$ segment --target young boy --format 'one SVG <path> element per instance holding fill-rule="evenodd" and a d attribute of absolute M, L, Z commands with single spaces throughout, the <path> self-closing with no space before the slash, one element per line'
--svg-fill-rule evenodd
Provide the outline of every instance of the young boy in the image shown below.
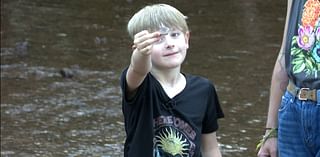
<path fill-rule="evenodd" d="M 217 119 L 224 116 L 220 106 L 214 86 L 210 81 L 202 77 L 185 74 L 180 72 L 181 65 L 185 59 L 189 43 L 189 39 L 190 35 L 185 16 L 175 8 L 166 4 L 155 4 L 144 7 L 131 18 L 128 24 L 128 29 L 129 35 L 134 39 L 133 51 L 129 67 L 124 70 L 121 77 L 121 86 L 123 93 L 123 100 L 122 104 L 125 123 L 125 129 L 127 136 L 125 143 L 124 154 L 125 157 L 170 157 L 176 156 L 209 157 L 221 157 L 221 155 L 216 137 L 216 132 L 218 128 Z"/>

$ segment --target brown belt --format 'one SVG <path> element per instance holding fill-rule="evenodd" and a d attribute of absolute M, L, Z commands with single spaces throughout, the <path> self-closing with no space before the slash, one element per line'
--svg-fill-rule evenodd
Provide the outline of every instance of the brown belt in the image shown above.
<path fill-rule="evenodd" d="M 304 88 L 300 88 L 296 86 L 295 85 L 295 84 L 290 81 L 289 82 L 289 83 L 287 87 L 287 91 L 291 93 L 291 94 L 295 96 L 300 100 L 308 100 L 317 101 L 317 90 L 315 89 Z"/>

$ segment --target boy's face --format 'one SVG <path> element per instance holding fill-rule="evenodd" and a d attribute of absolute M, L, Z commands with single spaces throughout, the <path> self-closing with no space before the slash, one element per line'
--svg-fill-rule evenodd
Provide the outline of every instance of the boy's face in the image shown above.
<path fill-rule="evenodd" d="M 184 33 L 179 30 L 175 29 L 167 30 L 162 29 L 164 30 L 159 30 L 160 34 L 159 41 L 153 44 L 151 56 L 153 65 L 156 68 L 174 68 L 180 66 L 183 62 L 186 56 L 187 50 L 189 46 L 188 41 L 189 43 L 189 32 Z"/>

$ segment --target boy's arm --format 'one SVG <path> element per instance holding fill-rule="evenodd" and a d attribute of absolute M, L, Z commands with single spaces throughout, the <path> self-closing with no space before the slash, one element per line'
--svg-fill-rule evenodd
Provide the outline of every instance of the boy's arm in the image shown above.
<path fill-rule="evenodd" d="M 127 72 L 126 77 L 128 88 L 127 92 L 128 96 L 132 95 L 136 89 L 140 86 L 146 76 L 151 69 L 152 68 L 151 55 L 152 44 L 158 40 L 157 36 L 158 36 L 159 33 L 155 32 L 156 33 L 149 33 L 149 32 L 145 30 L 136 34 L 134 38 L 134 44 L 133 49 L 134 49 L 131 57 L 131 61 Z"/>
<path fill-rule="evenodd" d="M 216 136 L 216 132 L 211 132 L 213 133 L 203 134 L 202 133 L 201 140 L 201 152 L 203 157 L 221 157 L 221 153 L 219 149 L 218 142 Z"/>

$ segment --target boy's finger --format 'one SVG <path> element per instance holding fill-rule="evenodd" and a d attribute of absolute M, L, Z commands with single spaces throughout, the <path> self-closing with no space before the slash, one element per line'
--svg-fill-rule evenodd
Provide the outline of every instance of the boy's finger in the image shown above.
<path fill-rule="evenodd" d="M 149 55 L 151 53 L 150 49 L 151 50 L 152 45 L 150 45 L 144 48 L 139 50 L 140 52 L 141 53 L 145 55 Z"/>
<path fill-rule="evenodd" d="M 135 37 L 133 38 L 138 38 L 144 35 L 150 33 L 146 30 L 142 30 L 144 31 L 139 32 L 133 36 Z"/>

